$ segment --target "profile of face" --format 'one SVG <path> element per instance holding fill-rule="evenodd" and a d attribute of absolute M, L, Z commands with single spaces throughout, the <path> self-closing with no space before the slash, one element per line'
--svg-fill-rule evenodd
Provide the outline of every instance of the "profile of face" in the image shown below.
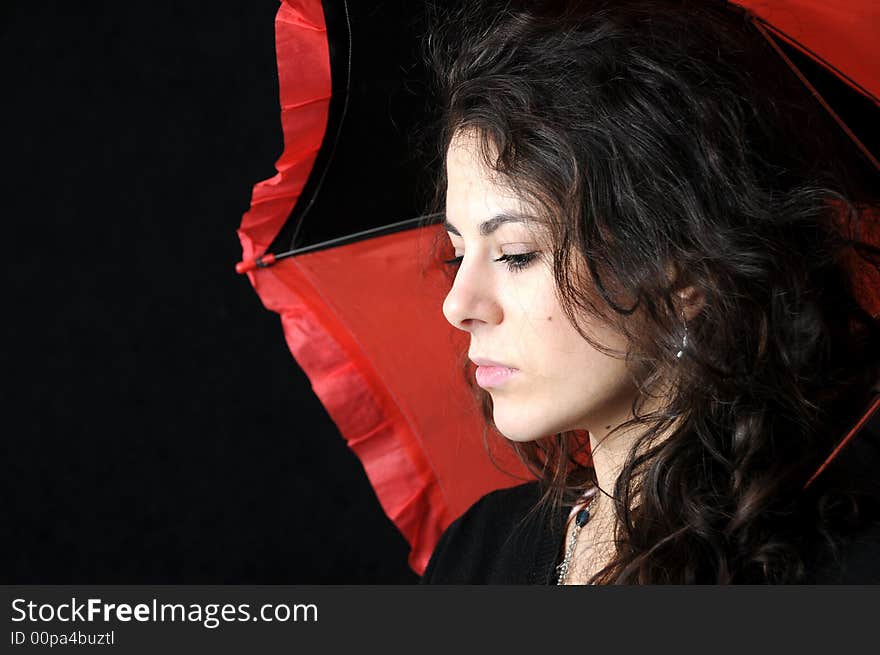
<path fill-rule="evenodd" d="M 442 306 L 445 317 L 454 327 L 470 333 L 469 359 L 488 359 L 515 370 L 480 368 L 477 372 L 478 383 L 492 395 L 495 425 L 510 440 L 523 442 L 545 437 L 564 430 L 588 430 L 595 436 L 631 417 L 631 405 L 636 392 L 622 357 L 605 354 L 586 341 L 569 321 L 559 304 L 552 269 L 552 253 L 540 251 L 541 224 L 529 219 L 527 206 L 510 190 L 497 183 L 497 176 L 483 166 L 474 135 L 458 132 L 447 151 L 446 227 L 457 257 L 461 257 L 452 286 Z M 620 353 L 627 351 L 623 336 L 596 321 L 581 320 L 582 327 L 597 342 Z"/>

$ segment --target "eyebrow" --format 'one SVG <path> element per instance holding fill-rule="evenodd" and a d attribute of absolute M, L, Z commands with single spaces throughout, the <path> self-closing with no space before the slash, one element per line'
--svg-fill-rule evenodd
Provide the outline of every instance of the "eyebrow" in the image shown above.
<path fill-rule="evenodd" d="M 508 213 L 500 213 L 487 220 L 480 224 L 479 229 L 480 235 L 484 237 L 490 235 L 502 225 L 506 223 L 517 222 L 527 222 L 530 220 L 526 217 L 521 215 Z M 444 220 L 443 225 L 445 230 L 457 236 L 461 236 L 460 232 L 448 220 Z"/>

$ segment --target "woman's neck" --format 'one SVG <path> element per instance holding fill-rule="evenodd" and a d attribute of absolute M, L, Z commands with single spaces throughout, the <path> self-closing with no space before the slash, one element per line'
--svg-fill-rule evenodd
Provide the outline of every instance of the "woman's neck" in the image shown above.
<path fill-rule="evenodd" d="M 648 428 L 644 425 L 629 426 L 618 430 L 611 429 L 632 418 L 631 410 L 618 417 L 601 422 L 602 428 L 589 431 L 590 439 L 592 460 L 600 490 L 605 491 L 608 495 L 613 495 L 616 483 L 620 473 L 634 444 L 645 434 Z M 656 444 L 668 438 L 675 426 L 670 426 L 657 438 L 650 440 Z M 653 411 L 659 407 L 645 405 L 642 414 Z"/>

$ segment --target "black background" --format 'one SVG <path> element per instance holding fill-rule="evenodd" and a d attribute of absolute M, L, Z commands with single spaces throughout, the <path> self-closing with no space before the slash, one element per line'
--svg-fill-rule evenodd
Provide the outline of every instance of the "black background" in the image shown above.
<path fill-rule="evenodd" d="M 3 327 L 3 432 L 4 581 L 8 583 L 404 583 L 418 580 L 407 564 L 408 544 L 383 512 L 361 466 L 346 445 L 286 347 L 278 317 L 264 309 L 246 278 L 233 273 L 242 252 L 235 231 L 248 204 L 253 183 L 272 176 L 282 145 L 274 48 L 275 0 L 166 2 L 19 2 L 2 10 L 3 161 L 5 304 Z"/>

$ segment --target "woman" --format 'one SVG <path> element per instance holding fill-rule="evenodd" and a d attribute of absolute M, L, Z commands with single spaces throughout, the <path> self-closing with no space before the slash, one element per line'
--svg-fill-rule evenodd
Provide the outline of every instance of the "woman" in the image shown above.
<path fill-rule="evenodd" d="M 444 532 L 421 581 L 429 583 L 736 583 L 880 582 L 880 532 L 876 523 L 874 435 L 865 430 L 812 485 L 804 484 L 864 409 L 880 371 L 879 327 L 855 299 L 840 262 L 847 245 L 833 225 L 842 215 L 855 221 L 876 199 L 872 179 L 844 137 L 741 10 L 725 2 L 634 0 L 610 2 L 471 3 L 430 34 L 428 51 L 443 93 L 442 150 L 446 158 L 435 209 L 443 206 L 454 278 L 442 309 L 451 325 L 467 332 L 487 420 L 507 439 L 538 480 L 485 495 Z"/>

